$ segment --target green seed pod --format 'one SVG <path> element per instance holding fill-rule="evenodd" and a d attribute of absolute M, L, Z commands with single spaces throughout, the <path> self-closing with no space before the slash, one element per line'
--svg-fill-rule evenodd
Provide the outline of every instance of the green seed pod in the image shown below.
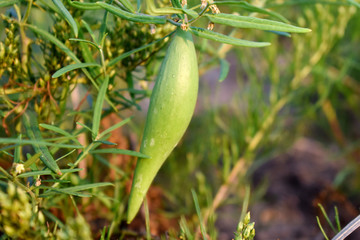
<path fill-rule="evenodd" d="M 150 100 L 150 104 L 147 116 L 145 128 L 141 145 L 140 152 L 151 157 L 148 159 L 138 159 L 136 167 L 130 195 L 127 219 L 129 224 L 136 215 L 151 184 L 157 173 L 164 162 L 178 143 L 188 127 L 194 111 L 198 92 L 198 69 L 196 53 L 191 34 L 180 29 L 178 29 L 167 51 L 165 58 L 162 63 Z"/>

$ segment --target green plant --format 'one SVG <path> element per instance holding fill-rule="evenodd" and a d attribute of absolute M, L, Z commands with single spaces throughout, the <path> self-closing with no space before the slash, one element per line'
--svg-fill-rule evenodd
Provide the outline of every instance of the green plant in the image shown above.
<path fill-rule="evenodd" d="M 138 2 L 136 8 L 134 2 L 124 0 L 118 1 L 86 2 L 82 1 L 0 0 L 2 19 L 1 25 L 7 30 L 1 32 L 0 55 L 0 68 L 2 92 L 0 110 L 3 131 L 0 131 L 1 157 L 0 176 L 2 185 L 14 184 L 26 192 L 30 200 L 33 218 L 42 213 L 49 225 L 39 222 L 39 228 L 34 228 L 29 237 L 42 234 L 45 228 L 55 236 L 74 238 L 80 234 L 89 235 L 89 227 L 85 224 L 81 227 L 85 220 L 91 222 L 85 214 L 88 209 L 104 209 L 104 214 L 97 213 L 109 227 L 97 226 L 91 229 L 94 236 L 102 229 L 107 238 L 117 234 L 124 237 L 135 234 L 119 228 L 120 224 L 125 218 L 128 195 L 127 189 L 132 171 L 132 158 L 139 157 L 146 163 L 148 154 L 136 151 L 136 146 L 125 146 L 113 136 L 119 135 L 119 128 L 126 124 L 131 133 L 143 132 L 128 116 L 141 107 L 138 102 L 150 96 L 149 83 L 159 70 L 163 52 L 174 29 L 181 28 L 188 32 L 175 33 L 176 39 L 183 34 L 190 38 L 190 34 L 197 36 L 195 43 L 199 52 L 199 59 L 209 55 L 210 61 L 199 61 L 200 73 L 204 73 L 208 67 L 220 64 L 221 68 L 220 80 L 224 80 L 230 67 L 225 58 L 229 45 L 251 47 L 265 47 L 270 43 L 239 39 L 236 28 L 248 33 L 247 28 L 270 31 L 277 34 L 286 32 L 305 33 L 311 30 L 290 25 L 285 18 L 263 6 L 240 1 L 217 1 L 187 2 L 172 1 L 172 6 L 160 1 L 154 5 L 153 1 Z M 221 180 L 230 179 L 225 185 L 234 182 L 237 171 L 233 172 L 231 168 L 236 160 L 227 154 L 226 163 Z M 199 193 L 199 205 L 211 198 L 204 182 L 204 175 L 197 173 L 196 180 L 203 188 Z M 254 153 L 262 136 L 261 132 L 251 142 L 246 153 L 250 155 Z M 220 13 L 219 7 L 226 11 L 228 6 L 235 6 L 243 15 Z M 174 180 L 191 173 L 182 168 L 172 172 Z M 220 141 L 224 149 L 235 140 L 224 134 Z M 118 121 L 109 127 L 104 127 L 104 122 L 115 114 Z M 214 199 L 214 211 L 227 194 L 221 194 Z M 127 160 L 120 165 L 115 161 L 110 161 L 114 154 Z M 207 225 L 210 214 L 199 210 L 197 215 L 204 214 L 203 225 Z M 274 116 L 283 107 L 276 105 L 269 121 L 276 121 Z M 245 148 L 233 145 L 231 152 L 235 155 Z M 220 45 L 219 51 L 212 44 L 207 44 L 207 40 L 213 40 Z M 217 146 L 220 138 L 214 135 L 211 146 Z M 250 39 L 263 39 L 254 33 L 248 35 Z M 223 153 L 219 151 L 210 158 L 214 161 Z M 155 107 L 150 107 L 149 115 L 154 115 Z M 248 136 L 259 130 L 253 127 Z M 272 125 L 267 121 L 264 132 Z M 144 195 L 135 199 L 141 203 Z M 195 87 L 185 94 L 196 92 Z M 154 129 L 162 129 L 154 122 Z M 248 11 L 259 15 L 249 16 Z M 188 159 L 195 158 L 189 152 Z M 164 103 L 159 99 L 155 105 Z M 169 50 L 169 55 L 177 53 Z M 265 15 L 273 20 L 264 19 Z M 215 236 L 216 230 L 210 229 Z M 177 171 L 184 171 L 177 176 Z M 192 112 L 187 104 L 186 109 Z"/>

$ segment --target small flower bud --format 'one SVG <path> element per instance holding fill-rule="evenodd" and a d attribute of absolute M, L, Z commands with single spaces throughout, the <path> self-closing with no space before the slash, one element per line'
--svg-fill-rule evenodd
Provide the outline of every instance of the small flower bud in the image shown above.
<path fill-rule="evenodd" d="M 212 31 L 214 27 L 214 23 L 213 22 L 209 22 L 207 28 L 208 30 Z"/>
<path fill-rule="evenodd" d="M 41 185 L 41 179 L 36 179 L 35 186 L 38 187 Z"/>
<path fill-rule="evenodd" d="M 187 31 L 188 29 L 188 25 L 184 23 L 182 23 L 180 27 L 182 30 Z"/>
<path fill-rule="evenodd" d="M 219 14 L 220 12 L 219 8 L 214 4 L 210 5 L 210 8 L 213 14 Z"/>
<path fill-rule="evenodd" d="M 200 9 L 205 9 L 206 5 L 207 7 L 208 0 L 201 0 L 201 4 Z"/>

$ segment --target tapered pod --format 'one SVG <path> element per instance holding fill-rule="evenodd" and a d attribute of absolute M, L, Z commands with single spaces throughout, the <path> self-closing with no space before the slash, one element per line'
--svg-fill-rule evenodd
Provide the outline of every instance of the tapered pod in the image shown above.
<path fill-rule="evenodd" d="M 132 184 L 128 207 L 127 222 L 130 223 L 136 215 L 152 182 L 160 168 L 184 134 L 189 124 L 193 114 L 197 99 L 199 78 L 196 52 L 191 34 L 178 28 L 173 37 L 159 71 L 151 97 L 144 131 L 141 145 L 140 152 L 150 157 L 149 159 L 138 159 Z"/>

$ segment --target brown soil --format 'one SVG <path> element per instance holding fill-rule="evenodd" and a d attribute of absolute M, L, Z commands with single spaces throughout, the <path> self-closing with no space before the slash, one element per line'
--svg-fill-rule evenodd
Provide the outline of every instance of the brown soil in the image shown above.
<path fill-rule="evenodd" d="M 351 202 L 344 194 L 332 187 L 336 175 L 343 167 L 345 161 L 339 160 L 335 160 L 331 150 L 324 148 L 320 143 L 307 139 L 299 139 L 287 153 L 274 159 L 269 161 L 256 170 L 253 176 L 253 182 L 255 187 L 265 180 L 268 181 L 268 187 L 262 202 L 257 202 L 251 206 L 252 221 L 256 221 L 256 240 L 277 240 L 275 239 L 293 240 L 324 239 L 316 222 L 316 216 L 320 217 L 322 225 L 330 238 L 335 235 L 328 226 L 319 209 L 318 203 L 321 203 L 325 208 L 330 218 L 334 221 L 334 206 L 337 206 L 340 216 L 341 226 L 343 227 L 359 214 L 358 206 Z M 357 230 L 346 239 L 360 239 L 360 230 Z"/>

